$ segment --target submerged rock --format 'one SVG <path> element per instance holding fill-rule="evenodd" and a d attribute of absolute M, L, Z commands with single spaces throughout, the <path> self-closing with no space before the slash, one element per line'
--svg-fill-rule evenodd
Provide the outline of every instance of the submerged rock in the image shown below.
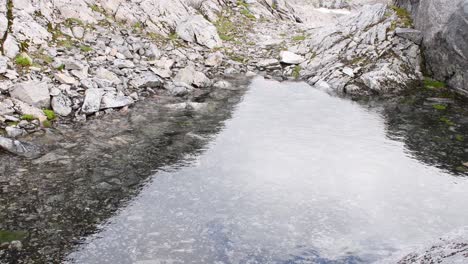
<path fill-rule="evenodd" d="M 9 152 L 16 155 L 28 158 L 36 158 L 40 156 L 41 154 L 41 149 L 37 146 L 34 145 L 30 143 L 22 142 L 15 140 L 3 137 L 0 136 L 0 148 Z"/>
<path fill-rule="evenodd" d="M 104 90 L 95 88 L 90 89 L 86 90 L 84 102 L 83 101 L 82 109 L 83 113 L 87 114 L 91 114 L 99 111 L 100 109 L 101 104 L 101 100 L 104 94 Z"/>

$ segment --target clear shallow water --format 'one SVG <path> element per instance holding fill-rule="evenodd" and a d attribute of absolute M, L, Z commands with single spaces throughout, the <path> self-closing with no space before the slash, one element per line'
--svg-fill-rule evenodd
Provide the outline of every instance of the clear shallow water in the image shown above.
<path fill-rule="evenodd" d="M 138 195 L 103 225 L 101 231 L 90 237 L 68 257 L 71 263 L 367 263 L 378 262 L 394 253 L 429 242 L 468 223 L 468 211 L 464 202 L 468 197 L 468 183 L 465 178 L 455 177 L 447 172 L 420 161 L 400 141 L 390 139 L 387 135 L 386 120 L 376 111 L 367 109 L 350 101 L 334 97 L 300 83 L 279 83 L 256 78 L 225 126 L 201 154 L 191 156 L 182 163 L 166 167 L 155 173 Z"/>

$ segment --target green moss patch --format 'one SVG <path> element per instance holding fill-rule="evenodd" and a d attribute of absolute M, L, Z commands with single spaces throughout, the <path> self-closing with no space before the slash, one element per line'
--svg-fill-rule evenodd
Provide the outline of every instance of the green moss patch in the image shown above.
<path fill-rule="evenodd" d="M 24 240 L 28 235 L 28 233 L 23 231 L 14 231 L 0 230 L 0 243 L 5 243 L 11 242 L 17 240 Z"/>

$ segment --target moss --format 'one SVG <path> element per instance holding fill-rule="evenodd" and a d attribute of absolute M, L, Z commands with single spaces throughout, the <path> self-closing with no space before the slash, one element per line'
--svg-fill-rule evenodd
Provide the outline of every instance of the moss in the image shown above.
<path fill-rule="evenodd" d="M 132 27 L 137 30 L 139 30 L 143 29 L 143 24 L 140 22 L 138 22 L 134 24 L 133 25 Z"/>
<path fill-rule="evenodd" d="M 168 37 L 170 41 L 175 41 L 179 39 L 179 37 L 176 32 L 171 32 L 168 36 Z"/>
<path fill-rule="evenodd" d="M 42 126 L 46 128 L 48 128 L 52 127 L 52 123 L 48 120 L 46 120 L 42 122 Z"/>
<path fill-rule="evenodd" d="M 57 42 L 57 46 L 62 47 L 69 49 L 73 47 L 73 41 L 72 41 L 68 38 L 64 38 L 66 39 L 62 39 L 58 41 Z"/>
<path fill-rule="evenodd" d="M 273 10 L 276 10 L 278 7 L 275 1 L 271 6 Z"/>
<path fill-rule="evenodd" d="M 307 38 L 306 37 L 305 35 L 296 35 L 298 36 L 293 36 L 292 39 L 294 41 L 303 41 Z"/>
<path fill-rule="evenodd" d="M 406 27 L 412 27 L 413 25 L 413 21 L 411 17 L 411 15 L 406 9 L 398 7 L 394 5 L 392 5 L 391 8 L 395 12 L 399 19 L 402 25 Z"/>
<path fill-rule="evenodd" d="M 26 53 L 20 53 L 15 59 L 16 64 L 23 67 L 27 67 L 32 66 L 33 61 L 32 60 Z"/>
<path fill-rule="evenodd" d="M 67 18 L 64 23 L 64 25 L 68 27 L 77 26 L 85 26 L 85 23 L 79 19 L 75 18 Z"/>
<path fill-rule="evenodd" d="M 90 9 L 95 12 L 103 14 L 105 13 L 105 10 L 99 6 L 95 4 L 94 4 L 90 6 Z"/>
<path fill-rule="evenodd" d="M 293 68 L 292 75 L 295 79 L 299 79 L 300 75 L 300 72 L 302 69 L 300 65 L 297 65 Z"/>
<path fill-rule="evenodd" d="M 232 22 L 229 17 L 222 16 L 216 21 L 215 25 L 218 31 L 218 33 L 220 37 L 223 41 L 231 41 L 235 39 L 235 36 L 237 28 L 236 27 Z"/>
<path fill-rule="evenodd" d="M 448 118 L 446 117 L 441 117 L 439 120 L 444 123 L 448 126 L 453 126 L 456 124 Z"/>
<path fill-rule="evenodd" d="M 425 88 L 432 89 L 438 89 L 445 88 L 446 86 L 446 84 L 442 82 L 434 80 L 429 78 L 425 78 L 424 80 L 424 84 Z"/>
<path fill-rule="evenodd" d="M 56 115 L 54 111 L 53 110 L 45 109 L 44 108 L 43 112 L 46 116 L 48 120 L 52 120 L 56 119 Z"/>
<path fill-rule="evenodd" d="M 57 70 L 62 71 L 65 69 L 65 66 L 66 65 L 62 64 L 60 65 L 56 68 Z"/>
<path fill-rule="evenodd" d="M 239 12 L 246 17 L 251 20 L 256 20 L 256 18 L 249 10 L 245 8 L 246 9 L 243 9 Z"/>
<path fill-rule="evenodd" d="M 89 46 L 85 45 L 81 45 L 80 48 L 81 51 L 87 53 L 87 52 L 91 52 L 93 49 Z"/>
<path fill-rule="evenodd" d="M 23 231 L 14 231 L 0 230 L 0 243 L 6 243 L 11 242 L 16 240 L 20 240 L 20 241 L 24 239 L 28 236 L 28 233 Z"/>
<path fill-rule="evenodd" d="M 21 116 L 20 119 L 28 121 L 31 121 L 36 119 L 36 117 L 30 114 L 25 114 Z"/>
<path fill-rule="evenodd" d="M 237 62 L 241 63 L 245 63 L 249 60 L 247 58 L 242 56 L 233 54 L 229 54 L 230 59 Z"/>
<path fill-rule="evenodd" d="M 456 136 L 455 134 L 455 139 L 456 141 L 463 142 L 464 140 L 464 136 L 459 134 L 457 134 Z"/>
<path fill-rule="evenodd" d="M 436 104 L 432 106 L 434 107 L 433 108 L 437 110 L 441 110 L 442 111 L 447 109 L 447 106 L 442 104 Z"/>
<path fill-rule="evenodd" d="M 242 0 L 238 0 L 237 3 L 238 6 L 242 6 L 246 8 L 248 8 L 249 4 L 248 6 L 248 2 L 247 4 L 246 2 Z"/>

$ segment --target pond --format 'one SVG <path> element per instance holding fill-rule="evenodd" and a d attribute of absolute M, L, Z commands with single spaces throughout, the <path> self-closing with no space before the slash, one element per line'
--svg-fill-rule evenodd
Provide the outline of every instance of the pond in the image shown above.
<path fill-rule="evenodd" d="M 50 149 L 50 153 L 38 160 L 27 161 L 9 157 L 10 164 L 2 167 L 14 181 L 1 195 L 6 215 L 1 221 L 1 229 L 28 231 L 24 252 L 7 255 L 9 259 L 21 259 L 52 262 L 63 258 L 69 263 L 282 263 L 373 263 L 426 244 L 468 223 L 468 212 L 464 203 L 468 198 L 468 181 L 460 167 L 465 158 L 465 143 L 459 138 L 465 135 L 463 125 L 447 127 L 433 111 L 439 111 L 426 103 L 408 105 L 374 102 L 355 102 L 326 93 L 299 82 L 278 82 L 257 77 L 247 86 L 246 81 L 237 83 L 233 90 L 217 90 L 193 100 L 198 102 L 190 104 L 161 99 L 147 100 L 127 114 L 115 113 L 87 124 L 77 132 L 71 126 L 47 133 L 38 141 Z M 445 140 L 431 140 L 429 135 L 437 135 Z"/>

